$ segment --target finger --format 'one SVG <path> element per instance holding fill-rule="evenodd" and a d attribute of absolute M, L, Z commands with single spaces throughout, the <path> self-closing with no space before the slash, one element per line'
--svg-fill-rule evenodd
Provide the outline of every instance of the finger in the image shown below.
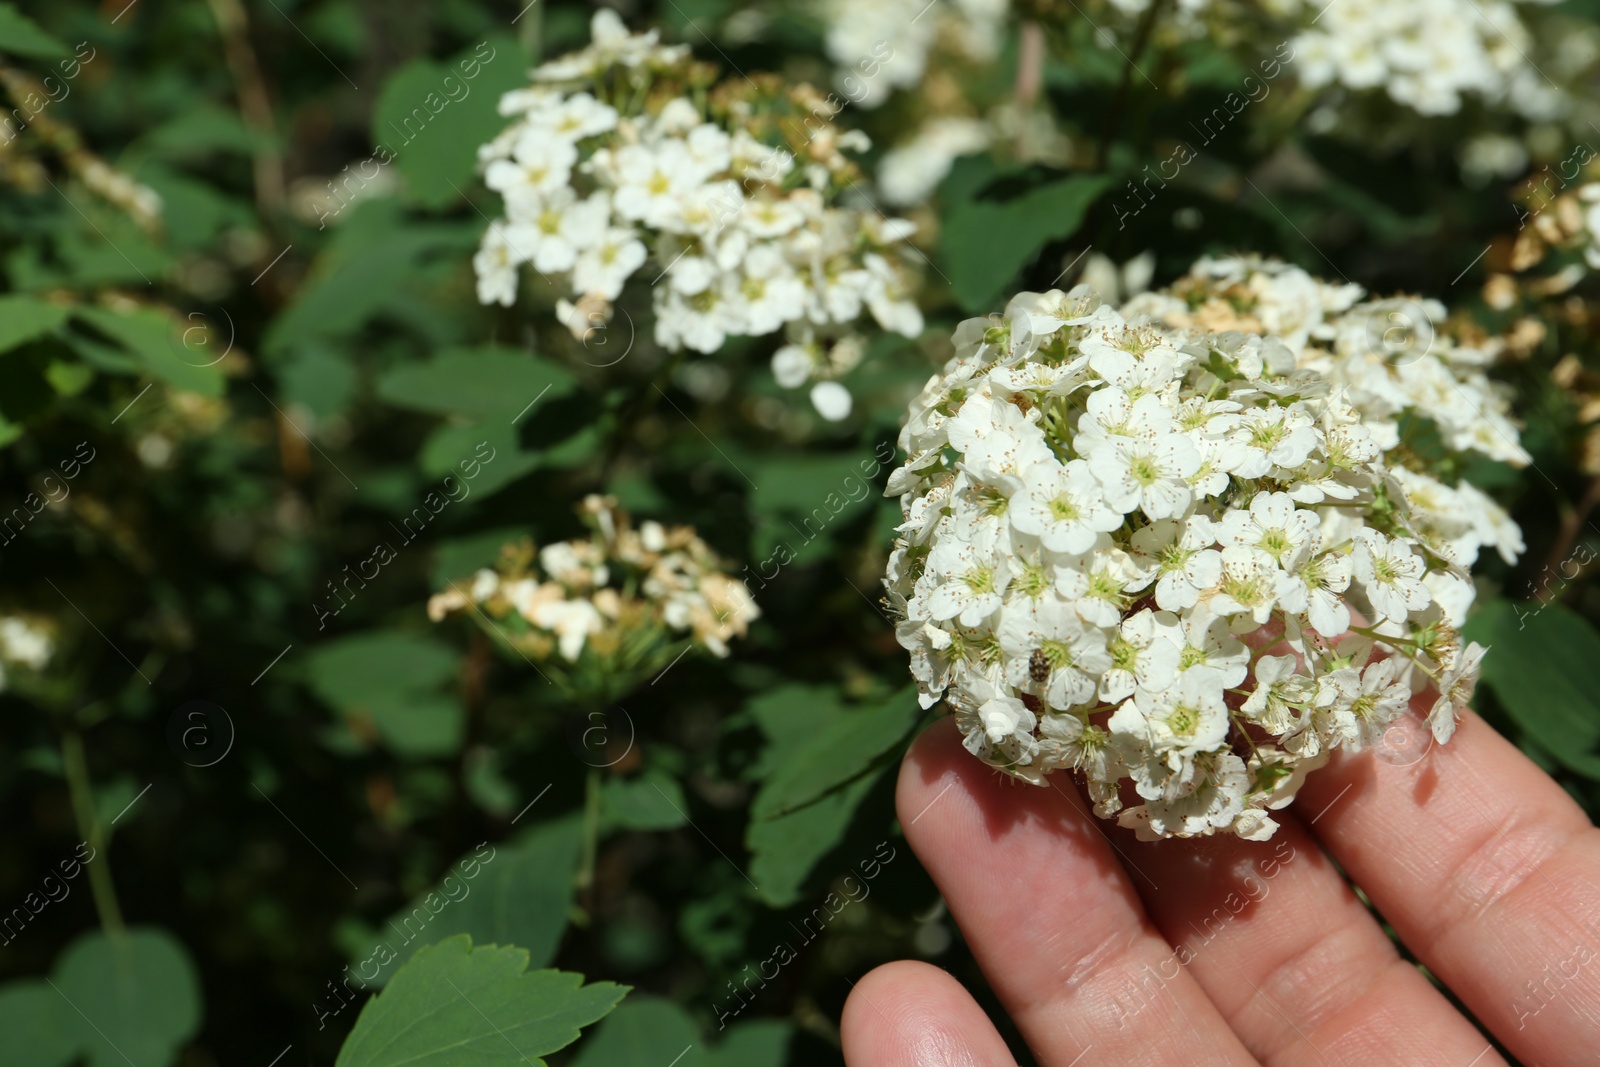
<path fill-rule="evenodd" d="M 1452 740 L 1403 767 L 1372 751 L 1339 759 L 1309 777 L 1296 807 L 1316 814 L 1310 827 L 1418 958 L 1523 1062 L 1555 1065 L 1592 1061 L 1600 1039 L 1600 848 L 1600 836 L 1565 792 L 1477 716 L 1468 712 Z"/>
<path fill-rule="evenodd" d="M 962 749 L 957 731 L 947 718 L 918 738 L 901 769 L 896 804 L 908 841 L 938 885 L 980 966 L 1043 1066 L 1064 1067 L 1075 1063 L 1254 1064 L 1190 975 L 1180 973 L 1168 987 L 1171 995 L 1161 1019 L 1130 1027 L 1117 992 L 1145 967 L 1154 965 L 1171 951 L 1149 922 L 1109 842 L 1068 790 L 1030 786 L 988 768 Z"/>
<path fill-rule="evenodd" d="M 1131 998 L 1135 1016 L 1153 1022 L 1161 1017 L 1166 983 L 1181 969 L 1191 973 L 1248 1049 L 1266 1065 L 1337 1067 L 1386 1063 L 1487 1067 L 1504 1062 L 1493 1053 L 1480 1057 L 1486 1040 L 1411 964 L 1405 961 L 1320 848 L 1295 819 L 1279 817 L 1282 824 L 1272 840 L 1261 844 L 1228 837 L 1139 843 L 1128 833 L 1122 846 L 1162 889 L 1158 892 L 1136 879 L 1148 912 L 1175 950 L 1157 969 L 1143 973 Z"/>
<path fill-rule="evenodd" d="M 844 1057 L 848 1067 L 1015 1067 L 1015 1060 L 984 1011 L 954 978 L 937 967 L 915 961 L 902 961 L 878 967 L 856 983 L 844 1007 L 841 1025 Z"/>

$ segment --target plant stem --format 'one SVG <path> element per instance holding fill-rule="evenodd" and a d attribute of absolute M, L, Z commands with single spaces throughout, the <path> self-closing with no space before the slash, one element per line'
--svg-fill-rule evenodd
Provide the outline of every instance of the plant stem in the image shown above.
<path fill-rule="evenodd" d="M 207 0 L 223 43 L 224 58 L 235 82 L 241 117 L 255 139 L 252 153 L 257 204 L 263 214 L 273 214 L 282 208 L 285 196 L 285 177 L 283 159 L 275 144 L 275 122 L 269 96 L 250 42 L 246 13 L 240 0 Z"/>
<path fill-rule="evenodd" d="M 1097 170 L 1104 171 L 1108 168 L 1110 150 L 1116 136 L 1132 85 L 1132 77 L 1136 71 L 1144 78 L 1142 71 L 1137 71 L 1137 64 L 1152 34 L 1163 0 L 1155 0 L 1145 13 L 1136 31 L 1136 38 L 1127 57 L 1127 65 L 1123 68 L 1119 84 L 1109 106 L 1100 144 L 1098 148 Z"/>
<path fill-rule="evenodd" d="M 580 864 L 575 886 L 583 900 L 584 911 L 592 911 L 589 898 L 592 894 L 597 854 L 601 792 L 601 769 L 591 765 L 586 777 L 585 803 L 583 821 L 583 841 Z"/>
<path fill-rule="evenodd" d="M 112 936 L 121 936 L 126 930 L 117 899 L 105 850 L 105 836 L 95 810 L 81 738 L 76 730 L 68 730 L 62 735 L 61 746 L 63 763 L 75 819 L 80 834 L 93 850 L 93 860 L 87 863 L 92 895 L 102 928 Z"/>
<path fill-rule="evenodd" d="M 1564 515 L 1557 536 L 1554 540 L 1543 570 L 1558 570 L 1566 560 L 1588 516 L 1600 502 L 1600 477 L 1596 477 L 1589 484 L 1583 496 L 1574 509 Z M 1548 582 L 1538 599 L 1543 603 L 1552 599 L 1548 592 Z"/>

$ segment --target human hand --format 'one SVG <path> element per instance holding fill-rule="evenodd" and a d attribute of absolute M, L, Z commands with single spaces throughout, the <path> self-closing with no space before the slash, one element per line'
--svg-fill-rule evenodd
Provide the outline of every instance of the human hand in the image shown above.
<path fill-rule="evenodd" d="M 1007 779 L 964 752 L 951 720 L 940 720 L 917 740 L 901 768 L 896 804 L 908 841 L 935 881 L 995 992 L 1043 1067 L 1224 1064 L 1313 1065 L 1429 1064 L 1476 1067 L 1506 1063 L 1489 1041 L 1395 946 L 1344 878 L 1348 874 L 1411 952 L 1512 1055 L 1531 1067 L 1595 1062 L 1600 1048 L 1600 835 L 1562 788 L 1470 711 L 1452 740 L 1419 758 L 1345 753 L 1310 775 L 1273 839 L 1259 844 L 1232 837 L 1140 843 L 1131 832 L 1093 816 L 1069 777 L 1055 774 L 1043 788 Z M 991 1067 L 1015 1063 L 995 1027 L 956 979 L 926 963 L 903 961 L 879 967 L 860 980 L 843 1011 L 843 1048 L 849 1067 Z"/>

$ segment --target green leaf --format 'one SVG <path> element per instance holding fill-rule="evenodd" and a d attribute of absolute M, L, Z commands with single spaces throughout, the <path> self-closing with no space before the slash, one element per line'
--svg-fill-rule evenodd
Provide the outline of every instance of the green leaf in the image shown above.
<path fill-rule="evenodd" d="M 787 907 L 800 900 L 800 892 L 816 863 L 840 843 L 848 829 L 856 810 L 884 772 L 864 775 L 847 785 L 796 811 L 770 819 L 752 821 L 747 828 L 746 843 L 752 854 L 749 875 L 763 900 L 775 907 Z"/>
<path fill-rule="evenodd" d="M 357 375 L 353 362 L 337 349 L 321 344 L 307 344 L 296 348 L 288 357 L 278 376 L 279 395 L 283 401 L 303 406 L 319 418 L 326 418 L 340 413 L 356 395 Z"/>
<path fill-rule="evenodd" d="M 443 541 L 438 544 L 431 573 L 433 588 L 441 588 L 451 581 L 459 583 L 472 577 L 479 568 L 494 567 L 503 545 L 517 541 L 528 532 L 525 526 L 502 526 Z"/>
<path fill-rule="evenodd" d="M 755 1019 L 729 1027 L 721 1044 L 710 1051 L 707 1067 L 784 1067 L 788 1060 L 788 1049 L 793 1033 L 793 1026 L 785 1021 L 774 1019 Z"/>
<path fill-rule="evenodd" d="M 750 496 L 752 509 L 758 521 L 753 536 L 753 556 L 765 560 L 780 543 L 789 547 L 792 558 L 805 559 L 808 547 L 829 545 L 835 532 L 867 513 L 882 493 L 876 481 L 887 472 L 884 463 L 865 448 L 850 452 L 824 455 L 781 455 L 746 467 L 757 488 Z M 894 456 L 887 448 L 880 454 Z"/>
<path fill-rule="evenodd" d="M 752 802 L 752 817 L 766 820 L 796 810 L 864 772 L 903 741 L 923 714 L 913 691 L 909 686 L 880 703 L 865 708 L 848 710 L 793 750 L 776 769 Z"/>
<path fill-rule="evenodd" d="M 450 754 L 459 748 L 463 714 L 457 699 L 438 690 L 455 677 L 460 656 L 452 647 L 431 638 L 380 630 L 332 641 L 311 653 L 308 680 L 319 697 L 349 717 L 369 720 L 387 745 L 404 754 L 422 757 Z"/>
<path fill-rule="evenodd" d="M 404 365 L 385 373 L 378 381 L 377 395 L 395 405 L 435 414 L 458 414 L 480 417 L 504 415 L 508 421 L 536 400 L 546 402 L 572 386 L 573 379 L 563 368 L 520 350 L 504 347 L 446 350 L 427 362 Z"/>
<path fill-rule="evenodd" d="M 662 1067 L 669 1062 L 675 1067 L 708 1067 L 704 1038 L 694 1020 L 681 1008 L 670 1001 L 655 997 L 633 997 L 610 1015 L 582 1045 L 571 1067 Z"/>
<path fill-rule="evenodd" d="M 672 1067 L 783 1067 L 787 1059 L 787 1048 L 793 1032 L 792 1025 L 780 1020 L 754 1020 L 725 1028 L 720 1044 L 712 1044 L 686 1010 L 671 1001 L 659 997 L 635 996 L 616 1009 L 583 1044 L 571 1067 L 665 1067 L 670 1059 Z"/>
<path fill-rule="evenodd" d="M 0 52 L 23 56 L 53 58 L 70 55 L 71 51 L 64 43 L 38 26 L 35 22 L 21 14 L 12 3 L 0 3 Z"/>
<path fill-rule="evenodd" d="M 396 974 L 385 990 L 366 1004 L 336 1061 L 336 1067 L 493 1067 L 498 1064 L 543 1064 L 541 1057 L 571 1044 L 585 1027 L 608 1014 L 628 989 L 612 983 L 583 984 L 582 975 L 552 970 L 527 971 L 529 953 L 517 947 L 473 947 L 469 936 L 460 935 L 421 950 Z"/>
<path fill-rule="evenodd" d="M 371 200 L 351 209 L 328 248 L 321 253 L 292 303 L 272 323 L 265 334 L 264 347 L 271 354 L 281 354 L 310 339 L 342 337 L 354 332 L 374 315 L 404 301 L 407 283 L 422 273 L 424 261 L 441 251 L 462 252 L 476 240 L 476 227 L 410 222 L 392 200 Z"/>
<path fill-rule="evenodd" d="M 1595 665 L 1600 662 L 1600 633 L 1586 619 L 1561 605 L 1493 600 L 1485 602 L 1463 630 L 1467 637 L 1491 648 L 1482 663 L 1482 683 L 1490 687 L 1512 720 L 1566 767 L 1587 777 L 1600 779 L 1600 756 L 1594 752 L 1600 737 L 1600 704 L 1593 685 Z"/>
<path fill-rule="evenodd" d="M 746 702 L 746 708 L 768 741 L 750 775 L 758 780 L 768 777 L 787 760 L 789 754 L 816 733 L 826 729 L 845 712 L 842 697 L 837 687 L 791 684 L 765 690 Z"/>
<path fill-rule="evenodd" d="M 945 223 L 942 260 L 956 300 L 969 312 L 991 311 L 1001 294 L 1011 289 L 1017 273 L 1051 240 L 1067 237 L 1076 231 L 1088 207 L 1111 184 L 1111 178 L 1103 175 L 1075 175 L 1030 191 L 1009 201 L 972 200 L 955 206 Z"/>
<path fill-rule="evenodd" d="M 612 778 L 606 782 L 602 795 L 603 815 L 610 826 L 621 829 L 650 831 L 675 829 L 686 825 L 688 803 L 678 782 L 666 773 L 650 770 L 634 778 Z"/>
<path fill-rule="evenodd" d="M 542 454 L 522 450 L 517 428 L 507 416 L 496 416 L 469 423 L 440 425 L 425 441 L 418 457 L 420 469 L 431 477 L 465 473 L 459 464 L 478 460 L 478 477 L 467 483 L 475 496 L 487 496 L 512 483 L 540 465 L 543 458 Z M 488 452 L 479 451 L 486 445 Z"/>
<path fill-rule="evenodd" d="M 221 396 L 224 390 L 224 379 L 218 364 L 200 365 L 213 357 L 204 354 L 191 356 L 193 363 L 181 359 L 178 353 L 187 351 L 180 342 L 185 326 L 162 311 L 146 308 L 120 313 L 101 308 L 81 307 L 74 310 L 78 319 L 121 344 L 138 358 L 146 371 L 154 377 L 178 388 L 209 396 Z"/>
<path fill-rule="evenodd" d="M 133 928 L 118 936 L 95 931 L 78 937 L 55 963 L 52 980 L 72 1009 L 67 1018 L 90 1067 L 124 1067 L 128 1062 L 153 1067 L 172 1063 L 179 1048 L 198 1031 L 201 1018 L 200 994 L 195 970 L 183 946 L 163 929 Z"/>
<path fill-rule="evenodd" d="M 229 152 L 248 157 L 255 149 L 258 141 L 235 111 L 209 104 L 184 109 L 182 113 L 150 130 L 138 143 L 139 147 L 154 157 L 178 160 L 198 160 L 216 152 Z"/>
<path fill-rule="evenodd" d="M 421 948 L 454 935 L 469 934 L 475 944 L 514 945 L 526 951 L 533 967 L 546 966 L 554 957 L 567 922 L 582 845 L 582 819 L 575 814 L 535 826 L 512 841 L 491 846 L 488 860 L 482 860 L 481 851 L 459 860 L 435 888 L 392 917 L 381 932 L 394 935 L 387 942 L 396 959 L 378 964 L 388 953 L 375 953 L 380 959 L 369 958 L 382 969 L 371 984 L 380 985 L 394 973 L 397 962 L 401 964 Z M 365 980 L 368 969 L 359 963 L 352 969 Z"/>
<path fill-rule="evenodd" d="M 5 352 L 54 330 L 64 323 L 71 310 L 61 305 L 50 303 L 36 297 L 19 294 L 0 296 L 0 352 Z"/>
<path fill-rule="evenodd" d="M 0 986 L 0 1033 L 6 1037 L 0 1044 L 0 1067 L 63 1067 L 79 1053 L 80 1044 L 74 1021 L 80 1018 L 57 992 L 44 979 L 27 979 Z"/>
<path fill-rule="evenodd" d="M 478 146 L 489 142 L 508 122 L 498 111 L 498 100 L 506 91 L 526 85 L 521 50 L 513 38 L 497 35 L 445 64 L 419 58 L 400 68 L 383 86 L 373 118 L 373 137 L 380 150 L 375 159 L 380 165 L 389 157 L 405 179 L 410 196 L 427 207 L 444 207 L 460 199 L 474 179 Z"/>

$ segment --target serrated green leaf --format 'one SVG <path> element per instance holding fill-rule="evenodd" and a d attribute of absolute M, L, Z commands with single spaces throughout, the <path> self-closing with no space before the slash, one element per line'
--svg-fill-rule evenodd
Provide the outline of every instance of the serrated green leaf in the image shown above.
<path fill-rule="evenodd" d="M 171 1064 L 179 1048 L 198 1031 L 201 1018 L 200 994 L 195 970 L 184 947 L 163 929 L 133 928 L 118 936 L 95 931 L 81 936 L 65 950 L 54 966 L 52 980 L 73 1010 L 68 1019 L 90 1067 L 124 1067 L 128 1063 L 160 1065 Z"/>
<path fill-rule="evenodd" d="M 752 817 L 766 820 L 796 810 L 864 772 L 904 740 L 922 715 L 914 690 L 908 687 L 878 704 L 846 711 L 798 746 L 774 770 L 752 803 Z"/>
<path fill-rule="evenodd" d="M 585 1027 L 608 1014 L 628 989 L 612 983 L 583 983 L 583 975 L 552 970 L 528 971 L 528 953 L 518 947 L 473 947 L 469 936 L 460 935 L 420 950 L 394 977 L 385 990 L 367 1003 L 339 1054 L 335 1067 L 493 1067 L 498 1064 L 544 1064 L 542 1057 L 574 1042 Z"/>
<path fill-rule="evenodd" d="M 377 395 L 394 405 L 435 414 L 457 414 L 481 417 L 504 415 L 508 421 L 537 399 L 541 404 L 571 387 L 573 379 L 568 372 L 554 364 L 520 350 L 503 347 L 446 350 L 428 361 L 400 366 L 383 375 L 378 381 Z"/>
<path fill-rule="evenodd" d="M 435 888 L 395 915 L 381 931 L 397 958 L 383 965 L 374 985 L 385 983 L 399 965 L 424 946 L 460 934 L 469 934 L 475 944 L 514 945 L 527 951 L 532 967 L 543 967 L 553 959 L 567 923 L 582 842 L 582 822 L 576 814 L 540 824 L 512 840 L 491 847 L 490 858 L 476 867 L 474 878 L 465 878 L 464 856 Z M 369 970 L 358 962 L 354 969 L 364 980 Z"/>
<path fill-rule="evenodd" d="M 70 313 L 69 308 L 28 295 L 14 294 L 0 297 L 0 352 L 5 352 L 54 330 L 64 322 Z"/>
<path fill-rule="evenodd" d="M 1566 767 L 1588 777 L 1600 779 L 1600 756 L 1594 752 L 1600 737 L 1600 704 L 1593 685 L 1595 664 L 1600 663 L 1600 633 L 1583 617 L 1560 605 L 1491 600 L 1483 604 L 1464 629 L 1465 636 L 1491 648 L 1483 661 L 1481 678 L 1515 722 Z"/>
<path fill-rule="evenodd" d="M 11 3 L 0 3 L 0 53 L 24 56 L 51 58 L 69 55 L 71 51 L 64 43 L 38 26 L 35 22 L 24 15 Z"/>
<path fill-rule="evenodd" d="M 957 301 L 970 312 L 990 311 L 1002 293 L 1011 290 L 1018 271 L 1028 264 L 1049 241 L 1070 236 L 1077 229 L 1087 209 L 1112 181 L 1105 175 L 1076 175 L 1041 187 L 1007 201 L 972 200 L 956 205 L 944 224 L 942 261 Z"/>

